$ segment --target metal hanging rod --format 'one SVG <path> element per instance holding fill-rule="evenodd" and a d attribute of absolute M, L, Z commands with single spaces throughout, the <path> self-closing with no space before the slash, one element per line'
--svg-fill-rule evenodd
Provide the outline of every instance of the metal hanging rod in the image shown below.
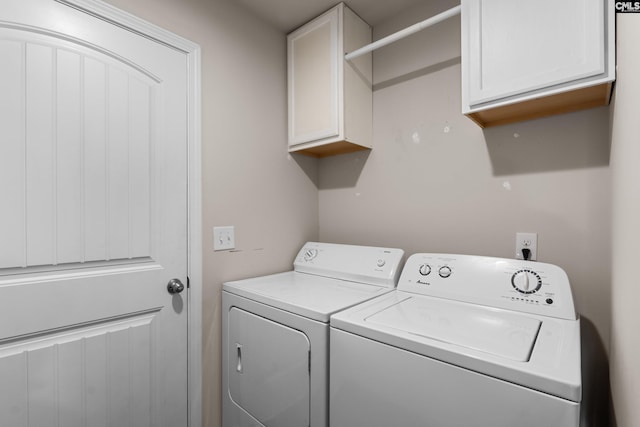
<path fill-rule="evenodd" d="M 461 7 L 460 5 L 406 28 L 358 49 L 345 55 L 345 60 L 351 60 L 355 58 L 392 43 L 440 22 L 461 13 Z"/>

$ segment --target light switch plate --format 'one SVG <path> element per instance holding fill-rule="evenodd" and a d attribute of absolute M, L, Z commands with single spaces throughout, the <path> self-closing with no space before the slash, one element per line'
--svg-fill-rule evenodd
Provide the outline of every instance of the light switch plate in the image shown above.
<path fill-rule="evenodd" d="M 213 230 L 214 247 L 214 251 L 230 250 L 235 248 L 235 233 L 234 226 L 223 226 L 221 227 L 214 227 Z"/>

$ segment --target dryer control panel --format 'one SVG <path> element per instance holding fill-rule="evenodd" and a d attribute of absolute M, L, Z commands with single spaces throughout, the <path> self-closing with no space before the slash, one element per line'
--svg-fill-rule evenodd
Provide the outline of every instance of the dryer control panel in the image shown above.
<path fill-rule="evenodd" d="M 400 249 L 313 242 L 308 242 L 301 249 L 295 259 L 294 264 L 295 271 L 322 276 L 387 287 L 395 288 L 401 273 L 401 263 L 405 252 Z"/>
<path fill-rule="evenodd" d="M 576 320 L 576 315 L 569 280 L 565 272 L 560 267 L 550 264 L 510 259 L 465 255 L 425 253 L 413 254 L 407 261 L 398 284 L 399 290 L 464 302 L 566 319 Z"/>

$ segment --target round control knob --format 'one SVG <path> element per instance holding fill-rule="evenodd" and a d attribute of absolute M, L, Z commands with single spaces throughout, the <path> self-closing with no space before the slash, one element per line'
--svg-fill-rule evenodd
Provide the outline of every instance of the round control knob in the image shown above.
<path fill-rule="evenodd" d="M 314 259 L 317 255 L 318 253 L 317 249 L 312 248 L 306 250 L 303 257 L 305 261 L 310 261 Z"/>
<path fill-rule="evenodd" d="M 419 272 L 422 276 L 426 276 L 430 274 L 431 270 L 431 267 L 427 264 L 421 264 L 419 267 Z"/>
<path fill-rule="evenodd" d="M 541 288 L 542 282 L 540 276 L 535 272 L 531 270 L 527 269 L 523 269 L 514 273 L 511 280 L 514 289 L 523 294 L 533 294 Z"/>
<path fill-rule="evenodd" d="M 450 267 L 448 266 L 444 266 L 439 269 L 439 273 L 440 277 L 445 278 L 447 278 L 451 275 L 452 271 Z"/>
<path fill-rule="evenodd" d="M 383 267 L 386 263 L 387 262 L 383 259 L 378 259 L 377 263 L 377 267 Z"/>

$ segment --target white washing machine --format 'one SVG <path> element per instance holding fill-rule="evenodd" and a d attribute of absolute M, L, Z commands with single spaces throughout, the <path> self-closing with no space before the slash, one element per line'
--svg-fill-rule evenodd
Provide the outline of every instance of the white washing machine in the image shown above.
<path fill-rule="evenodd" d="M 393 290 L 399 277 L 403 250 L 397 249 L 329 244 L 310 242 L 304 245 L 294 260 L 294 270 L 278 274 L 225 283 L 222 294 L 222 345 L 222 373 L 223 427 L 271 426 L 276 427 L 328 427 L 329 325 L 330 316 L 339 311 Z"/>
<path fill-rule="evenodd" d="M 575 427 L 579 425 L 582 387 L 581 379 L 580 325 L 576 315 L 568 278 L 562 269 L 551 264 L 476 256 L 441 254 L 414 254 L 407 260 L 396 290 L 331 317 L 330 384 L 330 426 L 335 427 L 538 427 L 542 426 Z"/>

